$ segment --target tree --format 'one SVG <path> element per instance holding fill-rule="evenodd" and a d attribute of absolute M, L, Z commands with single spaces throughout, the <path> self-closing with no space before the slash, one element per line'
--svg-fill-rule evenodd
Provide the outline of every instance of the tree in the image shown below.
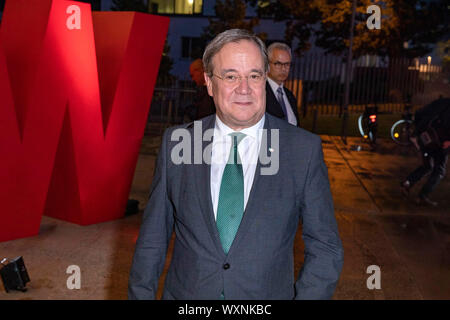
<path fill-rule="evenodd" d="M 205 43 L 211 40 L 220 33 L 227 30 L 236 28 L 243 29 L 253 32 L 253 28 L 259 24 L 259 19 L 256 17 L 249 19 L 245 19 L 246 10 L 247 6 L 244 0 L 217 0 L 215 6 L 216 18 L 209 18 L 209 26 L 203 29 L 202 39 L 204 39 Z M 257 35 L 264 41 L 267 37 L 265 33 L 261 33 Z"/>
<path fill-rule="evenodd" d="M 438 51 L 437 49 L 438 54 L 443 61 L 444 65 L 449 65 L 450 67 L 450 39 L 438 43 Z"/>
<path fill-rule="evenodd" d="M 447 5 L 445 0 L 430 1 L 416 0 L 408 1 L 392 1 L 393 18 L 396 22 L 392 28 L 386 46 L 386 54 L 392 56 L 399 56 L 411 58 L 425 55 L 431 52 L 438 41 L 450 32 L 447 14 Z"/>
<path fill-rule="evenodd" d="M 384 1 L 378 4 L 381 9 L 381 28 L 370 30 L 367 26 L 367 19 L 371 16 L 367 12 L 367 8 L 375 3 L 370 0 L 358 0 L 356 8 L 354 33 L 353 44 L 353 56 L 356 57 L 367 54 L 386 56 L 390 47 L 392 37 L 398 29 L 399 20 L 396 17 L 392 5 L 392 0 Z M 336 1 L 316 0 L 312 3 L 320 13 L 321 20 L 319 29 L 315 32 L 316 40 L 316 45 L 323 48 L 328 52 L 338 54 L 345 52 L 349 45 L 349 32 L 351 20 L 352 8 L 352 0 Z M 403 46 L 403 41 L 398 45 Z"/>
<path fill-rule="evenodd" d="M 450 39 L 448 39 L 448 40 L 440 42 L 437 45 L 437 55 L 441 58 L 444 71 L 448 73 L 449 79 L 450 77 Z"/>
<path fill-rule="evenodd" d="M 286 21 L 285 39 L 287 43 L 291 43 L 295 38 L 298 42 L 297 48 L 292 48 L 299 54 L 310 49 L 311 46 L 310 39 L 314 32 L 314 25 L 320 21 L 320 12 L 312 4 L 313 0 L 281 0 L 277 1 L 263 0 L 247 0 L 252 6 L 256 6 L 259 17 L 270 17 L 276 21 Z"/>
<path fill-rule="evenodd" d="M 399 1 L 393 0 L 374 1 L 368 0 L 357 0 L 357 6 L 355 20 L 355 29 L 353 51 L 355 57 L 367 54 L 383 56 L 410 57 L 422 56 L 430 52 L 437 41 L 444 35 L 450 33 L 446 15 L 447 8 L 443 0 L 428 1 L 420 0 Z M 286 41 L 296 39 L 300 42 L 295 51 L 300 53 L 310 48 L 311 36 L 314 36 L 316 45 L 331 53 L 340 54 L 347 50 L 349 43 L 349 33 L 351 17 L 352 0 L 280 0 L 275 2 L 269 1 L 262 1 L 267 5 L 259 6 L 258 13 L 264 15 L 270 14 L 278 21 L 286 21 Z M 366 23 L 368 18 L 367 7 L 374 4 L 381 8 L 381 29 L 368 30 Z M 257 0 L 246 0 L 254 4 Z"/>
<path fill-rule="evenodd" d="M 175 77 L 169 73 L 172 68 L 173 64 L 173 59 L 169 58 L 170 47 L 167 42 L 167 38 L 166 38 L 164 46 L 161 60 L 159 68 L 159 72 L 157 78 L 157 86 L 163 85 L 173 82 L 173 81 Z"/>

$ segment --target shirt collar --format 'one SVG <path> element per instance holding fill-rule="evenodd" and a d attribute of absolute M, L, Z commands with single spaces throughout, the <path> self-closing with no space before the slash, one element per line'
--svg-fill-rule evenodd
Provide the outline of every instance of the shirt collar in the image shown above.
<path fill-rule="evenodd" d="M 214 135 L 214 139 L 222 140 L 223 139 L 229 134 L 236 131 L 224 124 L 216 114 L 216 118 Z M 250 127 L 241 130 L 240 133 L 241 132 L 253 138 L 258 140 L 259 134 L 258 135 L 259 130 L 262 130 L 264 126 L 265 116 L 264 114 L 263 117 L 254 125 Z"/>
<path fill-rule="evenodd" d="M 269 77 L 267 77 L 268 82 L 270 86 L 275 94 L 277 93 L 277 89 L 280 87 L 283 88 L 283 83 L 280 85 L 279 85 L 273 80 Z"/>

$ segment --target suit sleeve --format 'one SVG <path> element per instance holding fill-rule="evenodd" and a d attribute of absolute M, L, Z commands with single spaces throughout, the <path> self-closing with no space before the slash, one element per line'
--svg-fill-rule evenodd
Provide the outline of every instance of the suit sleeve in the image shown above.
<path fill-rule="evenodd" d="M 128 293 L 128 299 L 155 299 L 158 285 L 158 281 L 164 266 L 168 246 L 173 230 L 174 219 L 173 218 L 173 207 L 168 197 L 167 188 L 167 167 L 168 163 L 167 150 L 167 146 L 168 132 L 166 131 L 163 137 L 162 142 L 158 156 L 149 198 L 144 213 L 142 223 L 137 241 L 129 278 Z"/>
<path fill-rule="evenodd" d="M 296 294 L 295 299 L 299 300 L 306 299 L 331 299 L 335 290 L 343 264 L 343 249 L 341 240 L 339 236 L 336 220 L 334 214 L 333 202 L 328 179 L 328 171 L 323 159 L 323 153 L 320 138 L 316 138 L 311 155 L 304 191 L 304 197 L 302 215 L 302 236 L 305 246 L 305 257 L 304 264 L 295 283 Z"/>

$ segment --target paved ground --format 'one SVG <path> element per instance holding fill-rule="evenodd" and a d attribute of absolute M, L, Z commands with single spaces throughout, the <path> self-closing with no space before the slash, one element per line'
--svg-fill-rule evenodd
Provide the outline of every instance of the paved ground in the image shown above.
<path fill-rule="evenodd" d="M 343 271 L 334 298 L 339 299 L 450 299 L 450 173 L 436 190 L 433 199 L 440 202 L 438 208 L 419 207 L 403 199 L 398 188 L 400 178 L 404 177 L 419 164 L 419 160 L 412 150 L 399 148 L 389 141 L 382 141 L 376 152 L 370 152 L 365 144 L 361 151 L 351 151 L 353 145 L 361 144 L 360 139 L 350 137 L 346 147 L 338 137 L 322 136 L 325 159 L 328 168 L 338 224 L 345 251 L 345 261 Z M 0 299 L 125 299 L 129 269 L 142 215 L 142 213 L 110 222 L 84 227 L 43 216 L 39 236 L 0 243 L 0 257 L 23 256 L 31 279 L 27 292 L 13 292 L 6 294 L 0 286 Z M 141 210 L 145 204 L 152 177 L 156 152 L 159 142 L 157 138 L 150 139 L 146 137 L 143 142 L 130 197 L 139 200 Z M 66 285 L 67 277 L 66 270 L 69 265 L 78 265 L 81 270 L 81 290 L 69 290 Z M 365 284 L 369 275 L 366 271 L 369 265 L 378 265 L 381 271 L 381 290 L 369 290 Z M 295 269 L 297 273 L 303 261 L 303 243 L 298 232 L 295 247 Z M 166 271 L 170 258 L 169 254 L 166 264 Z"/>

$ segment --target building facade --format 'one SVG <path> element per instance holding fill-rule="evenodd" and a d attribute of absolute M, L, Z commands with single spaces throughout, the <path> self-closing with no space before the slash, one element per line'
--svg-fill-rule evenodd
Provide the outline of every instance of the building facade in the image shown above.
<path fill-rule="evenodd" d="M 169 55 L 173 61 L 173 66 L 171 73 L 181 79 L 189 79 L 189 66 L 192 61 L 199 56 L 199 52 L 203 52 L 205 46 L 200 37 L 209 24 L 209 18 L 215 18 L 215 0 L 168 0 L 149 0 L 149 13 L 167 16 L 171 19 L 168 34 L 168 43 L 170 47 Z M 275 41 L 283 41 L 284 38 L 285 22 L 276 23 L 272 20 L 268 19 L 260 19 L 260 24 L 253 29 L 255 33 L 265 32 L 268 37 L 268 43 Z M 249 18 L 254 17 L 256 14 L 252 8 L 248 8 L 246 14 Z"/>

